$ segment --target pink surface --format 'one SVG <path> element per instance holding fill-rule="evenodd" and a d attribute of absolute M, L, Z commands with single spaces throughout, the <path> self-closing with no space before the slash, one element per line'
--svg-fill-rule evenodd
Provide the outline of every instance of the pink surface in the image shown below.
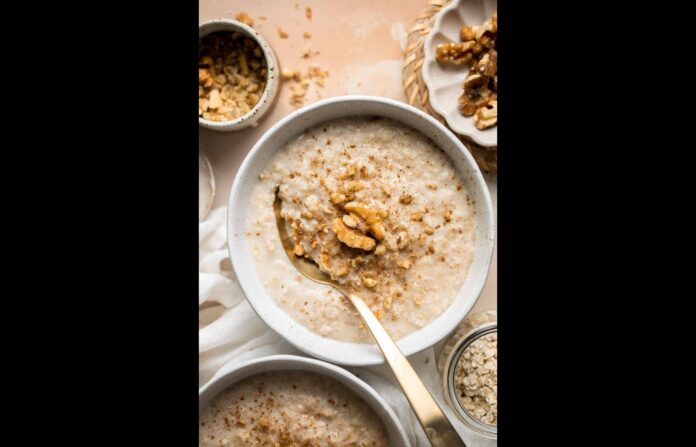
<path fill-rule="evenodd" d="M 330 73 L 323 89 L 311 86 L 305 97 L 305 105 L 325 97 L 349 94 L 366 94 L 390 97 L 405 102 L 401 79 L 402 53 L 407 33 L 415 18 L 426 4 L 427 0 L 323 0 L 303 1 L 269 0 L 200 0 L 200 22 L 215 18 L 234 18 L 239 12 L 246 12 L 254 21 L 254 26 L 268 41 L 276 53 L 281 69 L 305 69 L 313 63 Z M 277 102 L 256 127 L 229 133 L 223 133 L 199 128 L 199 146 L 209 159 L 213 167 L 217 191 L 213 207 L 226 205 L 232 181 L 242 160 L 256 141 L 270 126 L 295 109 L 289 102 L 290 90 L 287 82 L 280 86 Z M 473 311 L 497 308 L 497 255 L 494 254 L 488 281 Z M 496 201 L 496 180 L 491 178 L 488 182 L 495 207 Z M 308 59 L 303 59 L 302 54 L 306 46 L 319 53 Z M 312 7 L 312 19 L 308 20 L 305 14 L 305 7 Z M 289 35 L 286 39 L 279 38 L 279 27 Z M 310 32 L 311 38 L 303 39 L 304 32 Z"/>

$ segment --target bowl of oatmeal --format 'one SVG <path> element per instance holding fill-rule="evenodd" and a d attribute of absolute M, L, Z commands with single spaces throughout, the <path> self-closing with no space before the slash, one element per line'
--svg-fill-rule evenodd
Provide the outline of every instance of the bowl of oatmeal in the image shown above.
<path fill-rule="evenodd" d="M 406 434 L 392 408 L 367 384 L 346 370 L 322 361 L 291 355 L 277 355 L 255 360 L 218 372 L 199 392 L 199 446 L 204 447 L 231 445 L 257 446 L 280 445 L 310 445 L 318 447 L 360 446 L 368 447 L 411 446 Z"/>
<path fill-rule="evenodd" d="M 254 126 L 269 109 L 277 95 L 279 83 L 278 64 L 274 52 L 266 40 L 250 26 L 237 20 L 225 19 L 215 19 L 202 23 L 199 27 L 199 84 L 198 88 L 199 104 L 199 124 L 206 128 L 219 131 L 232 131 Z"/>
<path fill-rule="evenodd" d="M 486 280 L 493 249 L 495 227 L 490 195 L 479 168 L 461 142 L 438 121 L 409 105 L 380 97 L 346 96 L 324 100 L 294 112 L 273 126 L 254 146 L 241 165 L 231 190 L 228 211 L 228 243 L 232 262 L 248 301 L 260 317 L 273 329 L 298 348 L 318 358 L 345 365 L 382 364 L 383 357 L 351 304 L 331 287 L 312 282 L 298 273 L 281 246 L 272 206 L 276 190 L 282 201 L 282 212 L 295 245 L 293 254 L 311 258 L 336 281 L 353 288 L 367 303 L 406 356 L 432 346 L 453 330 L 475 304 Z"/>

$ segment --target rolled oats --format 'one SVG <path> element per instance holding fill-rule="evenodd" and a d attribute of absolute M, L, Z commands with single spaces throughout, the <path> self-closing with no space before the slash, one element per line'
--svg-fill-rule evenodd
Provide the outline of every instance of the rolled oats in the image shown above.
<path fill-rule="evenodd" d="M 459 401 L 469 414 L 485 424 L 497 426 L 497 332 L 492 332 L 473 341 L 464 351 L 459 358 L 455 371 L 455 384 Z"/>

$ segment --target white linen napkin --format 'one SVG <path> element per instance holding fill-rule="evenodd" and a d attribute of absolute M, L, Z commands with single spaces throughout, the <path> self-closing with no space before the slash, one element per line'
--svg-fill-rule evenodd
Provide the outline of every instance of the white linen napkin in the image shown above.
<path fill-rule="evenodd" d="M 211 211 L 206 220 L 199 224 L 199 307 L 211 306 L 206 310 L 213 311 L 213 321 L 201 323 L 199 329 L 199 388 L 243 361 L 275 354 L 290 354 L 306 356 L 283 339 L 261 321 L 247 302 L 229 262 L 226 240 L 226 206 Z M 426 447 L 431 446 L 387 365 L 348 369 L 374 388 L 396 412 L 408 434 L 413 447 Z M 435 351 L 431 348 L 408 358 L 412 365 L 469 447 L 492 447 L 498 444 L 494 441 L 485 439 L 469 430 L 451 411 L 444 400 L 440 376 L 436 366 Z"/>

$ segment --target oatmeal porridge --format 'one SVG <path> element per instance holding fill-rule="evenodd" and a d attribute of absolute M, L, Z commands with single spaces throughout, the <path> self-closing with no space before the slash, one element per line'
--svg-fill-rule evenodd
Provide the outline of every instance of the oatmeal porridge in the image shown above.
<path fill-rule="evenodd" d="M 245 379 L 221 393 L 201 412 L 199 426 L 199 443 L 200 447 L 225 446 L 244 446 L 248 447 L 281 445 L 288 446 L 336 447 L 342 446 L 369 447 L 375 446 L 384 447 L 390 444 L 385 426 L 369 405 L 341 383 L 330 377 L 304 371 L 284 371 L 258 374 Z"/>
<path fill-rule="evenodd" d="M 294 254 L 311 258 L 336 281 L 352 287 L 365 300 L 393 338 L 399 339 L 423 327 L 445 311 L 454 300 L 467 274 L 473 257 L 474 229 L 473 207 L 463 182 L 446 155 L 422 134 L 395 121 L 382 118 L 356 118 L 331 121 L 312 128 L 288 143 L 270 160 L 252 194 L 246 232 L 262 283 L 281 308 L 297 321 L 318 334 L 343 341 L 370 342 L 371 336 L 350 303 L 335 290 L 302 277 L 289 261 L 281 245 L 274 218 L 273 205 L 276 188 L 282 201 L 282 213 L 295 244 Z"/>

